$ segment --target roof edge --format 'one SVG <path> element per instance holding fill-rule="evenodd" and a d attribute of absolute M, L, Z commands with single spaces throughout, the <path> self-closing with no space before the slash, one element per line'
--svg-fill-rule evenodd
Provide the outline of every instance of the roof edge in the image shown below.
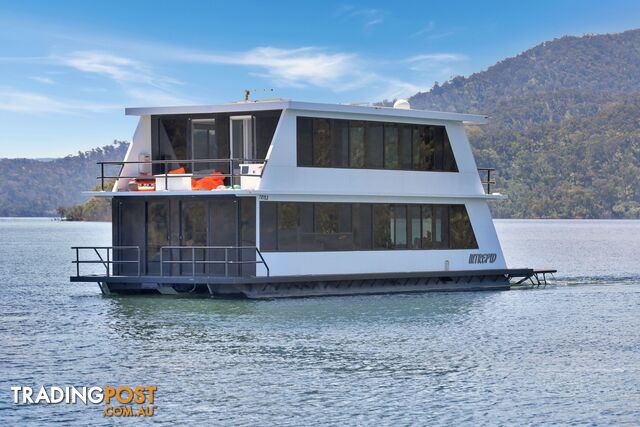
<path fill-rule="evenodd" d="M 276 101 L 252 101 L 213 105 L 178 106 L 158 107 L 137 107 L 125 109 L 125 115 L 136 116 L 182 114 L 199 114 L 252 111 L 289 109 L 303 111 L 323 111 L 332 113 L 355 114 L 389 117 L 399 117 L 419 119 L 430 119 L 461 122 L 476 124 L 486 124 L 489 116 L 471 114 L 411 109 L 399 109 L 390 107 L 319 103 L 285 100 Z"/>

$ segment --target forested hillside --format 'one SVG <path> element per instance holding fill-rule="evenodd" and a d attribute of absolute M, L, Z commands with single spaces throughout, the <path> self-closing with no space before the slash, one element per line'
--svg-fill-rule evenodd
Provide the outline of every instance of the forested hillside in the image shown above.
<path fill-rule="evenodd" d="M 47 161 L 31 159 L 0 159 L 0 216 L 57 216 L 57 208 L 84 202 L 88 197 L 81 193 L 95 186 L 99 170 L 95 162 L 103 160 L 123 160 L 128 146 L 127 142 L 116 141 L 110 145 L 58 159 Z"/>
<path fill-rule="evenodd" d="M 478 166 L 495 166 L 498 170 L 498 190 L 509 194 L 509 200 L 493 204 L 495 215 L 505 217 L 582 218 L 640 218 L 640 29 L 617 34 L 565 37 L 544 43 L 467 78 L 457 77 L 424 93 L 418 93 L 410 99 L 413 108 L 479 113 L 491 115 L 490 125 L 468 128 L 470 139 L 476 154 Z"/>

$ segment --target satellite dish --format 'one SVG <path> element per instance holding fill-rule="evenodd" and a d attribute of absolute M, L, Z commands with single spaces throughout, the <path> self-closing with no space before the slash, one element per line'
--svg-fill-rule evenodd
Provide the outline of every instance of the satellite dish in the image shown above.
<path fill-rule="evenodd" d="M 403 99 L 399 99 L 393 103 L 393 108 L 402 109 L 408 110 L 411 109 L 410 103 L 407 100 Z"/>

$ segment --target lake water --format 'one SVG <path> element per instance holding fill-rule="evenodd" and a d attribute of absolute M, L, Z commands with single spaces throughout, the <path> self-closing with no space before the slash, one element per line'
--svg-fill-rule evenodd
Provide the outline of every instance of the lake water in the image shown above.
<path fill-rule="evenodd" d="M 587 424 L 640 424 L 640 221 L 496 221 L 509 266 L 557 267 L 556 284 L 543 289 L 488 292 L 316 298 L 267 301 L 223 301 L 204 298 L 142 297 L 102 297 L 96 284 L 72 284 L 67 281 L 72 271 L 70 245 L 109 245 L 111 225 L 104 223 L 67 223 L 41 219 L 0 219 L 0 424 L 38 424 L 53 420 L 68 424 L 109 424 L 113 421 L 102 416 L 103 405 L 13 405 L 10 386 L 71 385 L 158 385 L 156 421 L 171 423 L 176 421 L 225 425 L 367 425 L 452 424 L 456 425 Z"/>

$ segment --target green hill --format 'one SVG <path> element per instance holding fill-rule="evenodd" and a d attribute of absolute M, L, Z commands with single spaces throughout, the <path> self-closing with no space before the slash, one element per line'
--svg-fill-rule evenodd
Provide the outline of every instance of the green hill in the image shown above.
<path fill-rule="evenodd" d="M 96 161 L 120 160 L 124 158 L 129 143 L 119 141 L 115 141 L 110 145 L 58 159 L 44 161 L 32 159 L 0 159 L 0 216 L 58 216 L 57 208 L 85 202 L 89 198 L 81 193 L 96 186 L 96 177 L 100 173 Z"/>
<path fill-rule="evenodd" d="M 496 216 L 509 217 L 580 218 L 640 218 L 640 29 L 623 33 L 562 38 L 541 44 L 513 58 L 508 58 L 483 71 L 467 77 L 457 77 L 424 93 L 418 93 L 409 99 L 413 108 L 489 114 L 491 119 L 490 125 L 468 128 L 469 136 L 480 166 L 498 167 L 498 191 L 509 194 L 509 200 L 492 205 Z"/>

